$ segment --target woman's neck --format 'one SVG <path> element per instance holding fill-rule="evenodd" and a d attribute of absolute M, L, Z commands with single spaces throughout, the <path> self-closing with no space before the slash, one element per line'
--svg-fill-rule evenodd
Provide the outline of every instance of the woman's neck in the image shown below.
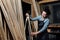
<path fill-rule="evenodd" d="M 42 17 L 42 20 L 46 19 L 42 16 L 41 17 Z"/>

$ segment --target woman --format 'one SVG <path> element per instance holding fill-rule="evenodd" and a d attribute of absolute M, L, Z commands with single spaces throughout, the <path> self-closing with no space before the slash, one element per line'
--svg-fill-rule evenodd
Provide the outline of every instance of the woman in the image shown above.
<path fill-rule="evenodd" d="M 31 32 L 31 34 L 32 36 L 37 35 L 37 40 L 48 40 L 48 36 L 47 29 L 50 21 L 49 21 L 48 17 L 50 14 L 49 9 L 44 9 L 46 10 L 43 10 L 41 15 L 34 18 L 32 18 L 30 17 L 31 21 L 33 21 L 37 20 L 38 22 L 38 31 L 36 32 Z M 25 15 L 29 16 L 28 14 Z"/>

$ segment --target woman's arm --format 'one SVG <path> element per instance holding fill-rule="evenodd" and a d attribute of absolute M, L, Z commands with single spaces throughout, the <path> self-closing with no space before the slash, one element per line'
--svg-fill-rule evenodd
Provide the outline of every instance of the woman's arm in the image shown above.
<path fill-rule="evenodd" d="M 32 34 L 33 36 L 38 34 L 41 33 L 48 28 L 49 22 L 49 18 L 47 21 L 46 19 L 44 26 L 42 27 L 43 28 L 36 32 L 31 32 L 31 36 Z"/>
<path fill-rule="evenodd" d="M 38 16 L 34 18 L 33 19 L 30 15 L 30 20 L 33 21 L 38 20 L 42 17 L 40 16 Z M 26 13 L 26 17 L 29 17 L 29 15 L 30 14 Z"/>
<path fill-rule="evenodd" d="M 38 20 L 42 17 L 38 16 L 34 18 L 30 17 L 31 21 L 33 21 Z"/>
<path fill-rule="evenodd" d="M 49 20 L 50 19 L 46 20 L 43 27 L 41 27 L 43 28 L 39 30 L 41 31 L 37 31 L 40 33 L 47 29 L 49 24 Z"/>

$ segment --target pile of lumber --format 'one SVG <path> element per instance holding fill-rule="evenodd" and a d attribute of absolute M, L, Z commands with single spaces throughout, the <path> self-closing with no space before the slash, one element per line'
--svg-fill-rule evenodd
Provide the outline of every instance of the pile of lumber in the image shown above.
<path fill-rule="evenodd" d="M 23 18 L 22 5 L 21 1 L 22 2 L 21 0 L 0 0 L 0 40 L 26 40 L 25 31 Z M 37 6 L 35 5 L 37 5 L 35 1 L 35 0 L 30 1 L 33 3 L 31 3 L 32 5 L 32 10 L 31 8 L 33 14 L 33 10 L 35 11 L 37 17 L 38 15 Z M 34 23 L 36 29 L 37 25 L 35 25 L 37 22 Z M 33 8 L 34 8 L 35 9 L 33 9 Z"/>
<path fill-rule="evenodd" d="M 24 26 L 23 15 L 22 17 L 23 14 L 21 4 L 21 0 L 0 0 L 0 36 L 1 34 L 0 39 L 3 40 L 26 40 L 25 35 L 25 31 Z M 2 19 L 3 19 L 3 20 L 2 21 Z M 11 39 L 11 37 L 12 37 L 12 38 Z"/>

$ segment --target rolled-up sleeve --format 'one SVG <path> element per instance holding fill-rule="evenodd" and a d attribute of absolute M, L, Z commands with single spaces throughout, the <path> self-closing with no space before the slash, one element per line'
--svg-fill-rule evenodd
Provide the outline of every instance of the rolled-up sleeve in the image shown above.
<path fill-rule="evenodd" d="M 47 29 L 49 24 L 49 20 L 46 20 L 44 23 L 44 27 L 43 25 L 42 29 L 39 30 L 40 33 Z"/>

